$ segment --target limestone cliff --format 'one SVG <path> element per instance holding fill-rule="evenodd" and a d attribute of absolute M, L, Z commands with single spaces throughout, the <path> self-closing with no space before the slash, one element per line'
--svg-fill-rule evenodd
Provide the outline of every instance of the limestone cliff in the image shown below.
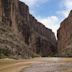
<path fill-rule="evenodd" d="M 60 28 L 59 28 L 57 36 L 58 36 L 58 51 L 60 56 L 72 56 L 72 10 L 69 15 L 61 24 Z"/>
<path fill-rule="evenodd" d="M 25 3 L 21 2 L 18 0 L 0 0 L 0 53 L 1 57 L 3 55 L 10 57 L 27 58 L 32 57 L 37 54 L 41 56 L 54 56 L 55 53 L 57 49 L 56 48 L 56 40 L 54 34 L 51 29 L 47 29 L 44 25 L 39 22 L 29 13 L 29 9 L 27 5 Z"/>

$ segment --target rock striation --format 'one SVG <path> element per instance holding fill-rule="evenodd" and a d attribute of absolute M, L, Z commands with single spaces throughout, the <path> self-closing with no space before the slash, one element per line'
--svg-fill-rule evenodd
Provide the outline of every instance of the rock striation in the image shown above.
<path fill-rule="evenodd" d="M 62 22 L 57 34 L 58 40 L 58 52 L 60 56 L 71 56 L 72 58 L 72 11 L 71 11 L 68 17 Z"/>
<path fill-rule="evenodd" d="M 30 20 L 31 30 L 32 28 L 31 33 L 31 37 L 30 44 L 33 48 L 33 49 L 37 51 L 34 51 L 42 56 L 53 56 L 56 52 L 56 41 L 55 36 L 51 29 L 47 29 L 44 25 L 39 22 L 31 15 L 30 16 Z M 32 41 L 32 42 L 31 43 L 31 41 Z"/>
<path fill-rule="evenodd" d="M 36 56 L 40 55 L 41 56 L 54 56 L 57 50 L 56 45 L 56 41 L 55 36 L 51 29 L 46 28 L 46 27 L 35 19 L 29 12 L 29 7 L 24 3 L 18 0 L 0 0 L 0 56 L 5 56 L 17 58 L 27 58 Z"/>

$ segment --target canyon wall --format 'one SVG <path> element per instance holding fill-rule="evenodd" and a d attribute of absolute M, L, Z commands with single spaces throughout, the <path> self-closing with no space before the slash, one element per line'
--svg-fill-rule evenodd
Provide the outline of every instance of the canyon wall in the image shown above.
<path fill-rule="evenodd" d="M 61 24 L 60 28 L 59 28 L 57 36 L 58 36 L 58 50 L 59 56 L 71 56 L 72 58 L 72 10 L 69 15 Z"/>
<path fill-rule="evenodd" d="M 5 56 L 17 58 L 27 58 L 37 56 L 54 56 L 57 51 L 57 47 L 56 46 L 57 42 L 56 41 L 55 36 L 51 29 L 46 28 L 46 27 L 35 19 L 29 12 L 29 7 L 24 3 L 18 0 L 0 0 L 0 56 Z"/>

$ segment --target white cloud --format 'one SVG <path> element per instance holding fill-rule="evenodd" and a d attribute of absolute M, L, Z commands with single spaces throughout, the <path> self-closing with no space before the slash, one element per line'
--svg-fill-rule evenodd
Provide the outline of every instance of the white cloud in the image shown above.
<path fill-rule="evenodd" d="M 26 3 L 28 5 L 30 6 L 28 7 L 33 7 L 41 5 L 39 4 L 43 4 L 49 1 L 47 0 L 20 0 Z"/>
<path fill-rule="evenodd" d="M 29 6 L 29 10 L 32 15 L 36 16 L 36 14 L 37 10 L 35 10 L 41 6 L 41 5 L 46 3 L 50 1 L 48 0 L 19 0 L 25 3 Z"/>
<path fill-rule="evenodd" d="M 61 4 L 60 2 L 62 9 L 63 10 L 57 12 L 62 15 L 63 15 L 63 18 L 67 17 L 69 14 L 70 10 L 72 10 L 72 0 L 62 0 Z"/>
<path fill-rule="evenodd" d="M 34 14 L 36 13 L 35 8 L 40 6 L 40 5 L 45 3 L 49 1 L 50 0 L 20 0 L 26 3 L 28 6 L 29 4 L 31 14 L 35 15 L 36 19 L 37 18 L 38 21 L 42 23 L 48 28 L 52 29 L 56 36 L 57 32 L 57 30 L 59 27 L 60 21 L 58 17 L 56 16 L 50 16 L 42 17 L 38 15 L 36 15 Z"/>
<path fill-rule="evenodd" d="M 22 1 L 26 3 L 26 4 L 30 6 L 36 4 L 37 0 L 20 0 Z"/>
<path fill-rule="evenodd" d="M 35 11 L 36 7 L 42 6 L 40 5 L 43 4 L 49 1 L 50 0 L 20 0 L 26 3 L 28 6 L 29 4 L 31 14 L 32 14 L 35 15 L 36 19 L 37 17 L 37 20 L 44 24 L 45 26 L 51 29 L 52 29 L 56 36 L 57 32 L 58 27 L 59 28 L 60 23 L 64 18 L 68 16 L 69 12 L 72 8 L 72 0 L 60 0 L 63 2 L 60 3 L 61 7 L 61 10 L 59 11 L 57 11 L 58 16 L 48 16 L 44 17 L 37 15 L 34 14 L 36 14 L 36 9 Z"/>
<path fill-rule="evenodd" d="M 68 17 L 69 11 L 70 10 L 63 10 L 65 11 L 61 11 L 61 12 L 64 17 Z"/>
<path fill-rule="evenodd" d="M 72 8 L 72 0 L 64 0 L 64 4 L 67 10 L 71 10 Z"/>
<path fill-rule="evenodd" d="M 60 18 L 62 19 L 60 20 L 66 19 L 64 18 L 68 17 L 69 13 L 70 10 L 59 10 L 61 11 L 57 11 L 57 13 L 59 17 Z"/>
<path fill-rule="evenodd" d="M 57 11 L 57 13 L 59 17 L 58 16 L 59 22 L 59 23 L 63 21 L 67 16 L 68 18 L 68 16 L 70 12 L 71 9 L 72 11 L 72 0 L 62 0 L 60 4 L 61 10 L 59 11 Z"/>
<path fill-rule="evenodd" d="M 64 5 L 66 9 L 66 12 L 64 12 L 68 15 L 70 11 L 71 9 L 72 11 L 72 0 L 64 0 Z"/>
<path fill-rule="evenodd" d="M 59 29 L 59 22 L 60 22 L 57 16 L 49 16 L 51 17 L 46 17 L 44 18 L 40 17 L 36 18 L 48 28 L 52 29 L 56 36 L 57 32 L 58 27 Z"/>

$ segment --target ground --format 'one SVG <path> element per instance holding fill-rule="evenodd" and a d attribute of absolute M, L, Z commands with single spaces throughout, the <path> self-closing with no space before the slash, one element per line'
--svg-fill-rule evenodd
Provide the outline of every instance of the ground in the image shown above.
<path fill-rule="evenodd" d="M 26 59 L 22 60 L 17 60 L 11 59 L 5 58 L 7 59 L 0 59 L 0 72 L 72 72 L 72 58 L 40 58 L 28 59 L 24 60 Z"/>

